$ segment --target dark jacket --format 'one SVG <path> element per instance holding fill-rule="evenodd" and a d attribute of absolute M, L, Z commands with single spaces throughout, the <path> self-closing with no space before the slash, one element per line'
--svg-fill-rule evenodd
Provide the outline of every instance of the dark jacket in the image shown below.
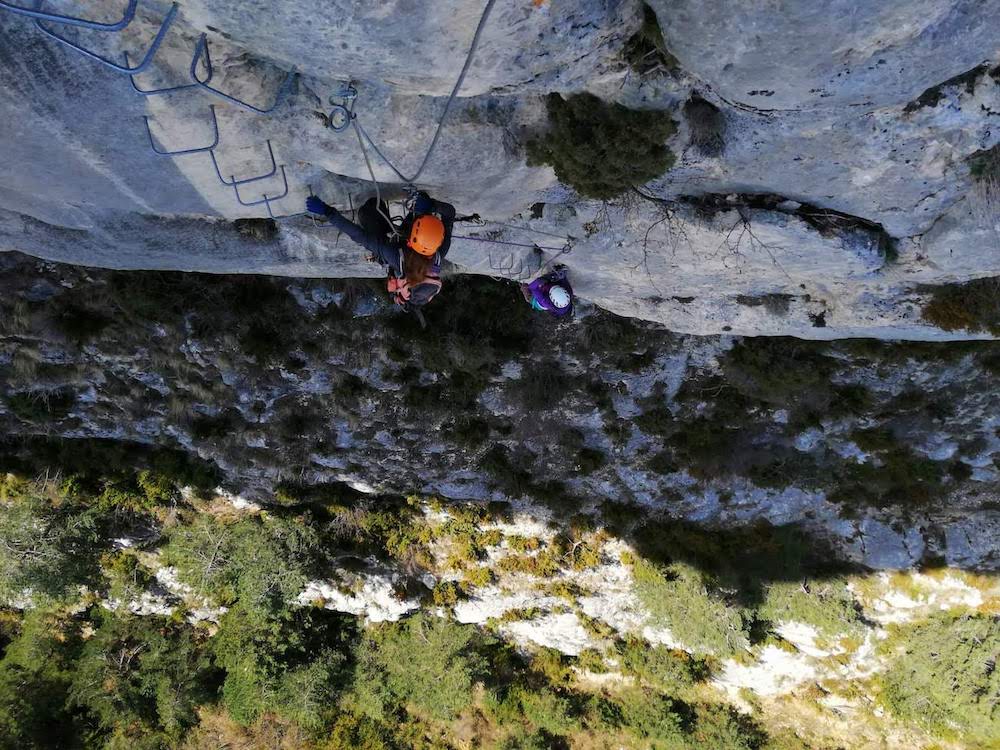
<path fill-rule="evenodd" d="M 380 264 L 386 266 L 391 273 L 400 279 L 403 275 L 403 249 L 411 226 L 416 217 L 411 214 L 404 222 L 401 236 L 390 239 L 386 233 L 369 232 L 361 226 L 351 221 L 332 208 L 332 213 L 328 214 L 331 225 L 348 236 L 352 241 L 368 250 Z M 432 212 L 440 216 L 445 228 L 445 236 L 441 246 L 435 255 L 433 269 L 435 274 L 440 273 L 441 265 L 450 248 L 456 212 L 454 205 L 439 201 L 431 200 Z"/>

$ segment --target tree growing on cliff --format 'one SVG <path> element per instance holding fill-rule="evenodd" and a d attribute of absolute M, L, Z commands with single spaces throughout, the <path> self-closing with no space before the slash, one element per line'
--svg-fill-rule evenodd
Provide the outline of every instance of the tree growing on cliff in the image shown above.
<path fill-rule="evenodd" d="M 97 563 L 101 541 L 95 516 L 60 499 L 57 489 L 45 483 L 6 481 L 0 489 L 0 599 L 6 602 L 17 601 L 27 594 L 36 600 L 40 597 L 61 597 L 70 593 L 78 586 L 94 581 L 98 573 Z"/>
<path fill-rule="evenodd" d="M 644 184 L 666 172 L 674 164 L 675 156 L 664 143 L 676 132 L 676 124 L 665 111 L 633 110 L 616 103 L 608 103 L 588 92 L 563 98 L 560 94 L 550 94 L 546 100 L 549 128 L 544 134 L 527 144 L 529 166 L 551 165 L 560 181 L 570 186 L 582 196 L 599 200 L 609 200 L 636 186 Z"/>
<path fill-rule="evenodd" d="M 900 627 L 886 643 L 886 651 L 896 648 L 897 656 L 881 680 L 882 701 L 897 718 L 922 724 L 931 730 L 947 736 L 961 735 L 964 739 L 982 742 L 985 748 L 1000 735 L 1000 673 L 997 669 L 997 660 L 1000 656 L 1000 618 L 993 616 L 968 616 L 954 617 L 941 613 L 920 624 Z"/>

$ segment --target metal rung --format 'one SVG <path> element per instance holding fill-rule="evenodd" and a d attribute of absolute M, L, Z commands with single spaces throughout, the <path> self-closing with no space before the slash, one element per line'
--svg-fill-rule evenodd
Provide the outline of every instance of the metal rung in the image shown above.
<path fill-rule="evenodd" d="M 304 216 L 308 216 L 311 220 L 314 226 L 319 226 L 314 215 L 307 211 L 284 215 L 279 216 L 275 216 L 271 208 L 271 201 L 278 199 L 276 198 L 272 199 L 265 195 L 265 205 L 266 205 L 269 217 L 273 220 L 281 220 L 295 218 Z M 310 196 L 314 195 L 311 183 L 308 187 Z"/>
<path fill-rule="evenodd" d="M 139 73 L 146 69 L 151 63 L 176 16 L 179 8 L 178 4 L 174 3 L 165 18 L 150 47 L 138 65 L 134 67 L 120 65 L 72 41 L 45 27 L 40 19 L 34 22 L 36 27 L 47 36 L 94 60 L 119 73 L 131 75 Z"/>
<path fill-rule="evenodd" d="M 219 129 L 214 105 L 210 105 L 214 134 L 214 140 L 210 145 L 203 147 L 174 151 L 163 151 L 157 148 L 150 128 L 148 116 L 143 116 L 145 122 L 150 145 L 152 150 L 157 154 L 163 156 L 175 156 L 199 153 L 212 150 L 219 144 Z"/>
<path fill-rule="evenodd" d="M 310 217 L 313 225 L 321 228 L 324 226 L 317 223 L 316 218 L 307 212 L 302 212 L 291 214 L 276 216 L 273 212 L 270 205 L 273 200 L 278 200 L 278 198 L 273 199 L 266 197 L 265 204 L 267 208 L 269 217 L 273 220 L 282 220 L 306 216 Z"/>
<path fill-rule="evenodd" d="M 270 213 L 270 201 L 274 201 L 279 200 L 287 196 L 289 192 L 285 165 L 281 165 L 280 169 L 284 185 L 284 190 L 280 195 L 274 196 L 269 196 L 265 193 L 262 200 L 251 202 L 247 202 L 243 201 L 239 193 L 238 184 L 232 185 L 238 201 L 242 206 L 250 207 L 267 204 Z"/>
<path fill-rule="evenodd" d="M 144 96 L 150 96 L 166 94 L 189 89 L 198 88 L 198 84 L 194 83 L 184 84 L 176 86 L 150 90 L 139 88 L 135 80 L 135 74 L 130 74 L 130 82 L 135 92 Z M 130 67 L 128 52 L 123 53 L 126 68 Z M 210 70 L 208 80 L 211 80 L 212 73 Z"/>
<path fill-rule="evenodd" d="M 259 108 L 223 92 L 209 85 L 213 69 L 208 44 L 207 35 L 203 33 L 200 37 L 196 47 L 190 70 L 190 74 L 195 84 L 235 105 L 255 113 L 266 115 L 274 111 L 287 97 L 294 79 L 297 68 L 293 67 L 279 89 L 274 102 L 271 106 L 265 109 Z M 198 64 L 203 56 L 205 60 L 205 66 L 210 78 L 203 80 L 198 78 Z"/>
<path fill-rule="evenodd" d="M 16 14 L 26 16 L 33 19 L 74 26 L 101 31 L 117 32 L 129 25 L 135 16 L 138 0 L 130 0 L 121 20 L 114 23 L 102 23 L 79 18 L 41 11 L 40 2 L 36 4 L 36 9 L 30 9 L 17 6 L 3 0 L 0 0 L 0 9 L 6 10 Z"/>
<path fill-rule="evenodd" d="M 209 152 L 218 178 L 223 185 L 229 186 L 233 186 L 252 183 L 267 179 L 275 175 L 278 169 L 274 155 L 271 140 L 267 140 L 267 145 L 272 166 L 271 170 L 266 174 L 250 178 L 240 180 L 236 180 L 233 175 L 228 182 L 223 176 L 218 163 L 214 150 Z"/>

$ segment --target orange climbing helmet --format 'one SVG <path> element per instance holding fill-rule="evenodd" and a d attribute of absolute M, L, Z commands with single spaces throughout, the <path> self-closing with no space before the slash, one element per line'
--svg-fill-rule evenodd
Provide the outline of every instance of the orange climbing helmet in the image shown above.
<path fill-rule="evenodd" d="M 446 232 L 444 224 L 438 217 L 429 214 L 418 217 L 413 224 L 407 245 L 418 254 L 426 256 L 433 256 L 441 246 L 444 241 Z"/>

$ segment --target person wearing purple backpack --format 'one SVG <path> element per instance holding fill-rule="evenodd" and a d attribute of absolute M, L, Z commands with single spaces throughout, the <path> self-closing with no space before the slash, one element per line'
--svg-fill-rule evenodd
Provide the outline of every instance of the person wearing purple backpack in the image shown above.
<path fill-rule="evenodd" d="M 571 315 L 573 310 L 573 292 L 569 282 L 567 272 L 564 266 L 556 266 L 552 272 L 540 277 L 529 283 L 521 285 L 522 294 L 534 309 L 547 312 L 556 317 L 563 317 Z"/>

